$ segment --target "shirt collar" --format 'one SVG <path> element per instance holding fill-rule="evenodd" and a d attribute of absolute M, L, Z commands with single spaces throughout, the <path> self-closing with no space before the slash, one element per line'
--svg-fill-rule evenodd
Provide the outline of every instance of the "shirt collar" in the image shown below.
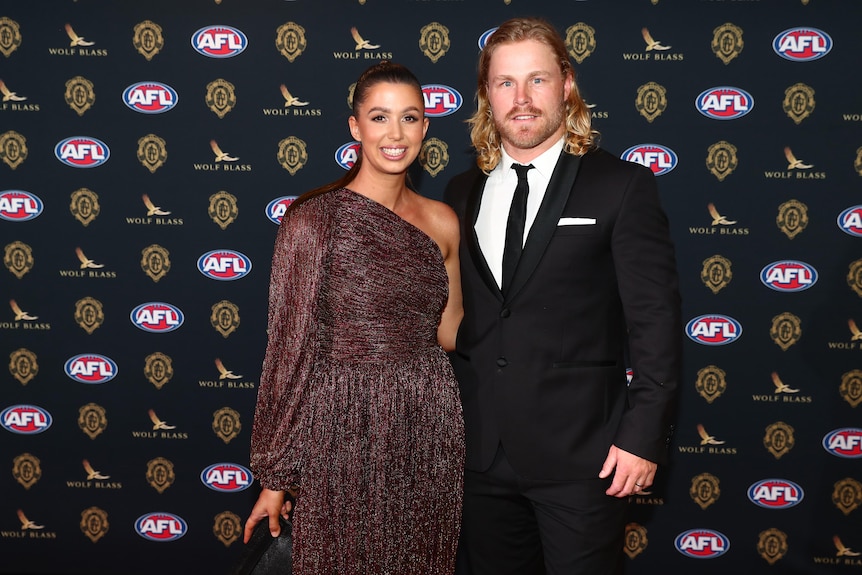
<path fill-rule="evenodd" d="M 534 159 L 530 162 L 541 176 L 546 180 L 549 180 L 564 145 L 565 137 L 563 136 L 550 148 Z M 501 146 L 501 157 L 500 166 L 502 173 L 506 173 L 515 161 L 507 153 L 504 146 Z"/>

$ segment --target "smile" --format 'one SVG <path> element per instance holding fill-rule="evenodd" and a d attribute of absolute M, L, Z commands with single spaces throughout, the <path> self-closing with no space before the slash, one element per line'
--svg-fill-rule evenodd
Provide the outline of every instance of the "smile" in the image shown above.
<path fill-rule="evenodd" d="M 402 156 L 406 153 L 406 148 L 395 148 L 383 147 L 385 148 L 380 148 L 382 153 L 387 157 L 392 158 L 398 158 Z"/>

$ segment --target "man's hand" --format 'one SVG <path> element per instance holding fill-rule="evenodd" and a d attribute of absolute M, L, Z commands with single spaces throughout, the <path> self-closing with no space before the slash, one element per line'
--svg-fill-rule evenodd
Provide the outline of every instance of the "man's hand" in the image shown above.
<path fill-rule="evenodd" d="M 244 543 L 248 542 L 256 525 L 262 520 L 267 519 L 269 524 L 269 529 L 272 537 L 276 537 L 280 534 L 279 513 L 286 518 L 292 507 L 291 500 L 286 500 L 284 491 L 276 491 L 263 488 L 246 522 L 244 532 Z"/>
<path fill-rule="evenodd" d="M 609 477 L 613 472 L 613 480 L 611 486 L 606 490 L 606 494 L 612 496 L 620 498 L 627 497 L 652 486 L 657 468 L 657 464 L 642 458 L 612 445 L 609 450 L 608 455 L 599 474 L 602 479 Z"/>

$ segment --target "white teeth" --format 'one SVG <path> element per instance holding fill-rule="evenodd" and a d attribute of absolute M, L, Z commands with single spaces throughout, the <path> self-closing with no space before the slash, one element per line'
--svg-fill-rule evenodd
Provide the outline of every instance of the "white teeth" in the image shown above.
<path fill-rule="evenodd" d="M 382 152 L 387 155 L 390 156 L 396 156 L 401 155 L 404 153 L 404 149 L 398 148 L 382 148 Z"/>

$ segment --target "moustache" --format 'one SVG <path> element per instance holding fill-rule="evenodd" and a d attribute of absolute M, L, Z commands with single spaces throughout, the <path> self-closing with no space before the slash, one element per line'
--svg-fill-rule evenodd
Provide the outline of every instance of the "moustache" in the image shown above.
<path fill-rule="evenodd" d="M 539 117 L 543 115 L 542 111 L 536 108 L 532 107 L 525 107 L 527 108 L 514 109 L 507 114 L 506 119 L 511 120 L 518 116 L 526 114 L 535 116 Z"/>

